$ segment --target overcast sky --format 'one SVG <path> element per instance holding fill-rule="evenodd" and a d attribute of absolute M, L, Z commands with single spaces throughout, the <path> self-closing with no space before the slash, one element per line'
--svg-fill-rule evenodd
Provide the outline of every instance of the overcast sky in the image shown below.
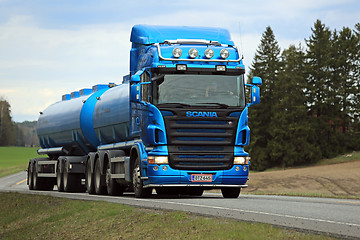
<path fill-rule="evenodd" d="M 305 45 L 304 40 L 309 38 L 314 22 L 319 19 L 332 29 L 340 29 L 345 26 L 353 29 L 354 25 L 360 21 L 360 1 L 356 0 L 255 0 L 251 1 L 233 0 L 203 0 L 199 1 L 191 0 L 171 1 L 165 0 L 127 1 L 104 0 L 100 1 L 88 0 L 0 0 L 0 96 L 10 102 L 14 121 L 37 120 L 39 112 L 60 99 L 63 94 L 89 87 L 99 83 L 122 82 L 122 76 L 129 74 L 130 33 L 132 25 L 141 24 L 199 26 L 223 27 L 229 30 L 234 41 L 241 49 L 246 67 L 250 66 L 262 34 L 268 25 L 272 28 L 282 50 L 292 44 L 300 44 Z"/>

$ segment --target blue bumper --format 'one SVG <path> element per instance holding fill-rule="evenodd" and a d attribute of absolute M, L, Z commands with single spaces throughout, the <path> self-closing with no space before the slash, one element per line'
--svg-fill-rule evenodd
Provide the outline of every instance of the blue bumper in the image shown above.
<path fill-rule="evenodd" d="M 147 179 L 144 183 L 145 187 L 172 187 L 195 186 L 207 188 L 235 187 L 247 187 L 246 183 L 248 179 L 249 169 L 249 165 L 234 165 L 230 170 L 206 171 L 176 170 L 171 168 L 169 165 L 160 165 L 152 164 L 147 166 Z M 212 175 L 212 181 L 192 181 L 192 175 L 197 175 L 202 174 Z"/>

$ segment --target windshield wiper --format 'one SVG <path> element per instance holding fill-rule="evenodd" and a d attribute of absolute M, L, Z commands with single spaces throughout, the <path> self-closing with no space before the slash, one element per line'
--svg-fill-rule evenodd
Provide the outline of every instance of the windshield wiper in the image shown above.
<path fill-rule="evenodd" d="M 183 103 L 164 103 L 160 104 L 157 104 L 157 106 L 164 107 L 175 107 L 173 106 L 178 107 L 190 107 L 191 105 Z"/>
<path fill-rule="evenodd" d="M 223 108 L 228 108 L 229 106 L 230 105 L 219 103 L 195 103 L 199 105 L 205 104 L 209 105 L 208 104 L 216 105 L 219 106 Z"/>

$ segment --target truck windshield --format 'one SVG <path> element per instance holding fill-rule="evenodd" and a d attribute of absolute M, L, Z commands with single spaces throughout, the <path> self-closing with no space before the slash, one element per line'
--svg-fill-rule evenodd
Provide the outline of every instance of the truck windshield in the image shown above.
<path fill-rule="evenodd" d="M 236 107 L 245 107 L 244 79 L 243 75 L 238 76 L 218 75 L 206 75 L 170 74 L 168 75 L 161 75 L 155 76 L 152 80 L 152 102 L 156 105 L 177 104 L 180 106 L 205 106 Z"/>

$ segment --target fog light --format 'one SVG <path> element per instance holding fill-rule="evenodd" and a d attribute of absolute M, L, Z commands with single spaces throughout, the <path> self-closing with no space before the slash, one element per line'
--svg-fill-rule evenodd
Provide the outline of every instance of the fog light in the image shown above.
<path fill-rule="evenodd" d="M 182 50 L 179 48 L 174 48 L 172 52 L 174 57 L 177 58 L 181 57 L 182 53 Z"/>
<path fill-rule="evenodd" d="M 224 59 L 228 58 L 229 56 L 229 51 L 226 49 L 222 49 L 220 52 L 220 56 Z"/>
<path fill-rule="evenodd" d="M 198 50 L 196 48 L 192 48 L 189 50 L 189 54 L 190 58 L 194 58 L 193 59 L 197 57 L 198 55 Z"/>
<path fill-rule="evenodd" d="M 176 69 L 179 71 L 186 71 L 187 69 L 187 65 L 179 64 L 177 66 L 176 64 Z"/>
<path fill-rule="evenodd" d="M 236 171 L 239 171 L 240 169 L 239 165 L 238 167 L 237 165 L 235 168 Z"/>
<path fill-rule="evenodd" d="M 154 166 L 153 169 L 154 171 L 158 171 L 159 167 L 158 166 Z"/>
<path fill-rule="evenodd" d="M 214 52 L 213 49 L 209 48 L 205 50 L 205 57 L 209 59 L 213 57 L 214 56 Z"/>

